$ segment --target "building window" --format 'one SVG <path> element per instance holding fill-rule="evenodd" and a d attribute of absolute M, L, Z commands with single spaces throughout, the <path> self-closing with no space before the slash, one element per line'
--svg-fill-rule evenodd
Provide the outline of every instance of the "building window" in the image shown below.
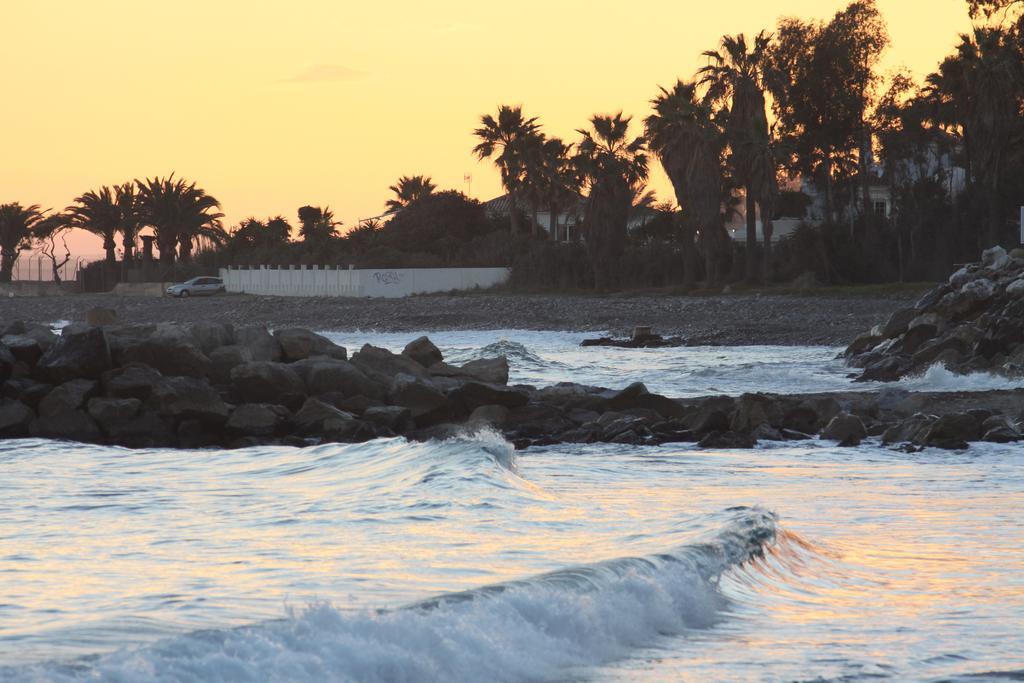
<path fill-rule="evenodd" d="M 875 201 L 873 204 L 875 214 L 882 217 L 887 217 L 887 203 L 883 200 L 881 201 Z"/>

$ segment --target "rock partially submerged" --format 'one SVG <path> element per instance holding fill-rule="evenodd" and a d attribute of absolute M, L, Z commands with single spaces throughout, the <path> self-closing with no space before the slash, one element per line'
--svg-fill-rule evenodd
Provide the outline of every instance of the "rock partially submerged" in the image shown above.
<path fill-rule="evenodd" d="M 686 345 L 686 340 L 680 337 L 672 337 L 666 338 L 652 332 L 650 327 L 643 326 L 635 328 L 631 337 L 627 338 L 617 338 L 605 337 L 586 339 L 581 342 L 580 346 L 585 347 L 601 346 L 606 347 L 629 348 L 659 348 L 680 347 Z"/>
<path fill-rule="evenodd" d="M 922 373 L 934 365 L 942 365 L 954 373 L 963 374 L 982 371 L 1014 376 L 1024 375 L 1024 259 L 1011 257 L 1000 246 L 984 251 L 980 263 L 966 265 L 955 272 L 948 281 L 925 294 L 913 307 L 896 310 L 884 324 L 876 326 L 853 341 L 844 354 L 849 366 L 861 369 L 857 380 L 887 382 Z"/>

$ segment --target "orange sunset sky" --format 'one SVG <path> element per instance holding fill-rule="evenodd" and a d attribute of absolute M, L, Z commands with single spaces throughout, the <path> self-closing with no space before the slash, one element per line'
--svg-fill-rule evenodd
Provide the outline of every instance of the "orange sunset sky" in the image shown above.
<path fill-rule="evenodd" d="M 718 3 L 672 0 L 625 3 L 599 0 L 499 3 L 474 1 L 394 2 L 219 0 L 0 0 L 0 88 L 5 100 L 0 109 L 0 201 L 64 208 L 81 191 L 137 177 L 177 173 L 197 182 L 222 202 L 228 226 L 247 216 L 284 215 L 294 222 L 296 208 L 304 204 L 329 205 L 346 226 L 382 212 L 390 185 L 402 174 L 429 174 L 440 187 L 468 191 L 463 175 L 472 174 L 471 195 L 485 201 L 501 192 L 491 162 L 478 162 L 470 155 L 477 118 L 500 103 L 523 104 L 530 115 L 540 116 L 547 134 L 572 139 L 591 113 L 623 110 L 641 119 L 658 87 L 691 75 L 701 64 L 700 51 L 715 47 L 721 34 L 771 29 L 783 14 L 827 19 L 846 0 L 735 0 Z M 919 76 L 931 71 L 969 25 L 964 0 L 878 0 L 893 39 L 884 68 L 906 67 Z M 71 244 L 78 254 L 100 252 L 97 239 L 77 235 Z M 662 199 L 672 195 L 660 172 L 652 182 Z"/>

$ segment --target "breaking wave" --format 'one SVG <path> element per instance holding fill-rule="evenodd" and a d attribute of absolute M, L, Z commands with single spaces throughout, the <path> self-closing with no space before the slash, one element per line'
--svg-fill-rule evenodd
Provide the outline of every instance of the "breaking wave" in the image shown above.
<path fill-rule="evenodd" d="M 722 530 L 704 540 L 649 557 L 625 558 L 571 568 L 517 581 L 437 597 L 395 610 L 347 610 L 321 603 L 281 619 L 236 629 L 199 631 L 159 641 L 148 646 L 65 663 L 44 663 L 0 670 L 2 680 L 229 681 L 335 680 L 348 681 L 506 681 L 563 679 L 579 670 L 627 656 L 632 649 L 654 644 L 662 637 L 709 627 L 722 619 L 729 601 L 717 590 L 720 577 L 763 556 L 776 537 L 776 515 L 760 508 L 733 508 Z"/>

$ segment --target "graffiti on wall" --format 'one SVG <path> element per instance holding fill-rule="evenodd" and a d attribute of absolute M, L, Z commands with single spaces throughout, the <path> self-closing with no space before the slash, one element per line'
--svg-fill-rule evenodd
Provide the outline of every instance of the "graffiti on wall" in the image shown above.
<path fill-rule="evenodd" d="M 405 274 L 397 271 L 377 271 L 372 274 L 378 284 L 387 285 L 399 284 L 404 278 Z"/>

